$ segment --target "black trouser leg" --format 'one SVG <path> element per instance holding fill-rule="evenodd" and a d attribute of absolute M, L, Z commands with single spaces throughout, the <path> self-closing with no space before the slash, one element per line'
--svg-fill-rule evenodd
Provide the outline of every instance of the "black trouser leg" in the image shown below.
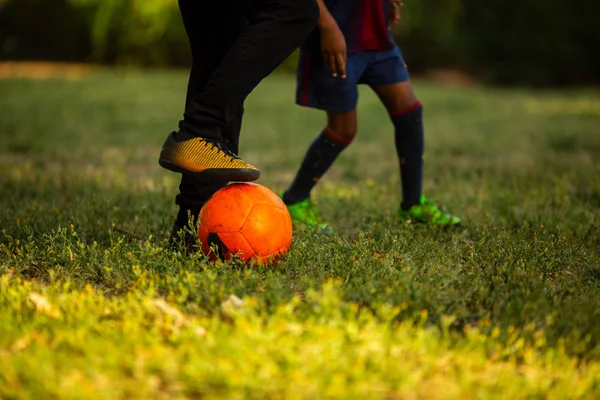
<path fill-rule="evenodd" d="M 318 18 L 318 7 L 314 0 L 247 0 L 245 9 L 235 0 L 202 1 L 198 0 L 179 0 L 179 6 L 189 39 L 194 61 L 189 81 L 184 118 L 180 123 L 180 129 L 198 136 L 215 138 L 223 141 L 224 145 L 237 154 L 243 113 L 243 102 L 252 89 L 296 48 L 312 30 Z M 217 190 L 225 186 L 228 182 L 215 182 L 199 178 L 192 174 L 183 174 L 176 202 L 180 207 L 196 211 Z"/>
<path fill-rule="evenodd" d="M 189 81 L 184 120 L 180 122 L 180 132 L 218 140 L 237 154 L 243 113 L 243 102 L 251 91 L 296 48 L 300 45 L 314 27 L 318 18 L 318 7 L 315 0 L 245 0 L 249 8 L 243 9 L 236 0 L 205 1 L 201 0 L 179 0 L 179 5 L 190 42 L 194 63 Z M 188 212 L 195 217 L 204 203 L 219 189 L 228 183 L 209 181 L 192 174 L 182 174 L 179 194 L 176 199 L 180 209 L 175 225 L 182 227 L 187 224 Z"/>
<path fill-rule="evenodd" d="M 204 1 L 194 0 L 179 0 L 179 7 L 190 44 L 193 60 L 187 91 L 184 117 L 195 113 L 193 99 L 205 91 L 208 82 L 244 29 L 247 25 L 247 20 L 242 9 L 235 0 Z M 204 127 L 203 133 L 205 137 L 222 138 L 222 130 L 225 126 Z M 180 130 L 200 136 L 194 128 L 186 129 L 187 125 L 184 121 L 180 121 Z M 243 104 L 239 102 L 238 104 L 230 104 L 226 106 L 228 113 L 235 112 Z"/>
<path fill-rule="evenodd" d="M 217 68 L 225 55 L 247 25 L 247 21 L 241 9 L 232 5 L 232 1 L 217 1 L 179 0 L 179 7 L 190 42 L 193 59 L 193 64 L 188 84 L 185 109 L 187 114 L 192 104 L 191 99 L 197 96 L 205 90 L 206 84 Z M 176 201 L 181 210 L 180 214 L 187 214 L 187 210 L 196 215 L 204 203 L 219 189 L 229 182 L 203 179 L 194 174 L 183 173 Z M 240 104 L 228 106 L 234 109 L 234 117 L 230 123 L 219 135 L 227 147 L 237 154 L 239 145 L 239 139 L 241 123 L 244 107 Z"/>
<path fill-rule="evenodd" d="M 248 15 L 249 23 L 241 31 L 226 52 L 206 83 L 205 87 L 189 98 L 189 104 L 180 125 L 180 130 L 201 137 L 221 140 L 223 130 L 236 115 L 236 111 L 253 89 L 297 48 L 314 28 L 318 19 L 318 6 L 315 0 L 245 0 L 252 9 L 252 15 Z M 195 0 L 193 8 L 204 15 L 219 8 L 225 8 L 231 13 L 242 8 L 238 5 L 234 4 L 232 0 Z M 219 40 L 222 23 L 230 18 L 230 14 L 222 14 L 214 13 L 204 27 L 199 28 L 206 36 L 205 40 Z"/>

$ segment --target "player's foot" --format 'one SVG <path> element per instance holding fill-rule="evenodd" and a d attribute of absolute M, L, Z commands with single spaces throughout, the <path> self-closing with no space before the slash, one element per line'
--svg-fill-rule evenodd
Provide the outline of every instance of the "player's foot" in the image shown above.
<path fill-rule="evenodd" d="M 327 234 L 333 234 L 333 228 L 323 220 L 320 214 L 310 199 L 306 199 L 292 204 L 286 204 L 287 207 L 294 225 L 312 228 Z M 285 196 L 281 196 L 282 200 Z"/>
<path fill-rule="evenodd" d="M 193 137 L 186 140 L 178 140 L 176 132 L 172 132 L 167 138 L 162 148 L 159 158 L 159 164 L 164 168 L 176 172 L 189 172 L 201 174 L 210 179 L 232 181 L 254 181 L 260 177 L 260 170 L 245 162 L 219 142 L 199 137 Z"/>
<path fill-rule="evenodd" d="M 455 227 L 460 226 L 461 222 L 460 218 L 443 211 L 437 206 L 431 203 L 422 195 L 420 200 L 420 204 L 412 206 L 407 210 L 399 209 L 398 216 L 401 220 L 412 221 L 438 226 L 449 227 Z"/>

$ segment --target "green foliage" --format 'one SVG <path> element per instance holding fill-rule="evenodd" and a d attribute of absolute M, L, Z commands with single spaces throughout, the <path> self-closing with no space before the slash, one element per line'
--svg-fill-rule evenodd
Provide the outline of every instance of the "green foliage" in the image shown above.
<path fill-rule="evenodd" d="M 91 59 L 101 62 L 113 62 L 121 64 L 134 64 L 165 65 L 179 62 L 187 57 L 181 54 L 183 49 L 188 47 L 184 29 L 180 21 L 180 17 L 176 2 L 168 0 L 155 0 L 151 1 L 135 0 L 69 0 L 75 7 L 84 7 L 93 9 L 93 18 L 91 26 L 91 35 L 94 48 Z M 169 50 L 171 46 L 178 46 L 182 48 L 175 52 Z"/>
<path fill-rule="evenodd" d="M 298 230 L 287 258 L 272 267 L 245 267 L 236 262 L 211 264 L 200 255 L 187 256 L 164 248 L 174 214 L 178 176 L 156 166 L 157 150 L 183 111 L 187 73 L 96 72 L 81 80 L 0 80 L 0 106 L 6 113 L 0 121 L 0 327 L 0 395 L 9 398 L 115 398 L 198 397 L 209 398 L 469 398 L 595 398 L 600 390 L 600 317 L 597 304 L 600 293 L 600 165 L 594 156 L 600 148 L 600 138 L 594 134 L 600 121 L 600 93 L 592 91 L 551 92 L 499 91 L 477 88 L 440 88 L 417 82 L 415 87 L 427 110 L 425 192 L 465 218 L 466 228 L 455 232 L 401 224 L 394 218 L 400 191 L 391 124 L 376 97 L 364 87 L 361 91 L 359 135 L 321 182 L 315 194 L 318 207 L 341 235 L 329 238 Z M 323 126 L 323 114 L 293 106 L 294 82 L 287 77 L 275 76 L 266 80 L 248 99 L 241 147 L 243 156 L 264 172 L 260 182 L 279 192 L 290 182 L 307 146 Z"/>
<path fill-rule="evenodd" d="M 406 2 L 401 23 L 393 29 L 412 72 L 419 73 L 432 68 L 458 68 L 486 82 L 501 84 L 519 84 L 539 86 L 597 83 L 600 66 L 600 54 L 597 50 L 600 37 L 595 18 L 600 13 L 599 2 L 589 2 L 575 6 L 567 2 L 550 2 L 543 0 L 527 0 L 512 4 L 505 1 L 453 0 L 443 1 L 423 0 Z M 175 66 L 190 65 L 189 47 L 176 2 L 171 0 L 7 0 L 4 6 L 0 5 L 0 59 L 52 59 L 151 66 Z M 293 72 L 296 60 L 295 54 L 281 68 Z"/>
<path fill-rule="evenodd" d="M 31 282 L 4 276 L 0 278 L 0 301 L 8 312 L 0 314 L 0 343 L 3 347 L 3 367 L 0 371 L 0 390 L 7 398 L 116 398 L 246 398 L 250 399 L 281 398 L 292 399 L 337 398 L 349 399 L 411 397 L 439 399 L 472 397 L 476 394 L 491 398 L 592 398 L 600 383 L 600 363 L 577 365 L 565 353 L 562 345 L 543 355 L 537 353 L 545 340 L 543 331 L 531 330 L 537 341 L 527 345 L 513 330 L 509 349 L 499 343 L 497 330 L 490 337 L 477 328 L 467 329 L 463 338 L 450 334 L 451 318 L 444 318 L 441 330 L 423 326 L 422 322 L 395 322 L 394 317 L 401 308 L 383 304 L 368 309 L 343 301 L 337 281 L 326 283 L 321 291 L 310 290 L 265 314 L 270 305 L 258 298 L 230 296 L 222 301 L 214 315 L 206 316 L 183 300 L 202 278 L 199 274 L 181 272 L 171 277 L 142 273 L 137 269 L 136 290 L 120 297 L 108 297 L 91 288 L 73 290 L 71 281 L 42 287 Z M 155 285 L 177 281 L 167 300 L 157 292 Z"/>
<path fill-rule="evenodd" d="M 551 2 L 540 0 L 532 0 L 520 1 L 511 6 L 505 1 L 494 0 L 486 1 L 484 6 L 477 0 L 464 1 L 464 16 L 462 37 L 468 43 L 466 54 L 474 58 L 471 64 L 488 81 L 506 84 L 521 83 L 536 85 L 543 85 L 553 83 L 558 85 L 591 82 L 598 83 L 598 71 L 600 67 L 600 55 L 592 49 L 600 42 L 600 32 L 595 27 L 596 16 L 600 11 L 600 5 L 594 1 L 576 6 L 563 2 Z"/>
<path fill-rule="evenodd" d="M 412 71 L 422 71 L 430 68 L 441 67 L 455 67 L 461 65 L 465 49 L 462 40 L 460 21 L 463 11 L 463 0 L 449 0 L 442 2 L 430 0 L 407 1 L 402 10 L 400 23 L 393 28 L 398 43 Z"/>
<path fill-rule="evenodd" d="M 93 49 L 88 27 L 91 16 L 87 10 L 73 8 L 66 0 L 9 0 L 0 2 L 0 60 L 9 59 L 26 60 L 35 59 L 69 61 L 80 61 L 86 59 Z"/>
<path fill-rule="evenodd" d="M 178 65 L 189 61 L 187 39 L 176 2 L 168 0 L 36 0 L 25 2 L 18 0 L 9 0 L 5 6 L 1 8 L 0 25 L 0 42 L 16 41 L 13 51 L 3 51 L 5 58 L 21 59 L 25 58 L 62 60 L 64 52 L 67 59 L 101 63 L 133 65 L 151 65 L 155 66 Z M 41 44 L 44 48 L 49 43 L 58 50 L 54 52 L 42 51 L 37 47 Z M 40 31 L 40 27 L 47 30 L 51 32 Z M 70 45 L 77 38 L 77 44 Z M 62 43 L 66 48 L 61 48 Z"/>

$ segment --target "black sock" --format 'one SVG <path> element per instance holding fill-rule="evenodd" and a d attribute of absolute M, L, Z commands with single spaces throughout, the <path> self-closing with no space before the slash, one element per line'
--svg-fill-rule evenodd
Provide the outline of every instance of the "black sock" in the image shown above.
<path fill-rule="evenodd" d="M 192 210 L 184 208 L 180 208 L 173 226 L 170 239 L 170 242 L 173 243 L 180 241 L 182 239 L 181 234 L 185 243 L 196 237 L 198 219 L 199 215 L 199 210 Z"/>
<path fill-rule="evenodd" d="M 181 245 L 189 251 L 197 241 L 197 227 L 199 213 L 199 209 L 190 209 L 183 207 L 181 207 L 178 213 L 169 238 L 169 244 L 172 249 L 176 249 Z"/>
<path fill-rule="evenodd" d="M 403 199 L 401 206 L 404 210 L 420 203 L 420 197 L 422 193 L 423 165 L 424 141 L 424 131 L 422 118 L 423 112 L 423 107 L 419 101 L 416 104 L 398 113 L 391 115 L 392 120 L 395 128 L 395 140 L 397 152 L 400 163 L 400 169 Z"/>
<path fill-rule="evenodd" d="M 197 223 L 200 210 L 195 209 L 193 210 L 182 208 L 180 208 L 175 221 L 174 225 L 178 227 L 179 229 L 191 227 L 195 227 Z"/>
<path fill-rule="evenodd" d="M 313 141 L 309 148 L 293 183 L 284 194 L 284 202 L 287 204 L 292 204 L 309 198 L 311 190 L 330 167 L 342 151 L 350 144 L 351 140 L 347 140 L 336 136 L 326 129 Z"/>

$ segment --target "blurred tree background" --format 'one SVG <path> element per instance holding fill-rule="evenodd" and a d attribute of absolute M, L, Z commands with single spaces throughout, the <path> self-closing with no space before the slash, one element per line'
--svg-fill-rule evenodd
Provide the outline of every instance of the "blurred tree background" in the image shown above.
<path fill-rule="evenodd" d="M 401 23 L 393 30 L 413 73 L 421 73 L 434 68 L 458 69 L 490 84 L 545 86 L 557 86 L 579 84 L 596 84 L 600 82 L 600 32 L 596 20 L 600 12 L 600 2 L 590 0 L 576 3 L 560 2 L 556 0 L 406 0 Z M 188 43 L 175 0 L 0 0 L 0 60 L 32 60 L 81 62 L 146 67 L 176 67 L 189 65 L 190 57 Z M 282 68 L 290 70 L 295 69 L 295 57 L 291 56 Z"/>

